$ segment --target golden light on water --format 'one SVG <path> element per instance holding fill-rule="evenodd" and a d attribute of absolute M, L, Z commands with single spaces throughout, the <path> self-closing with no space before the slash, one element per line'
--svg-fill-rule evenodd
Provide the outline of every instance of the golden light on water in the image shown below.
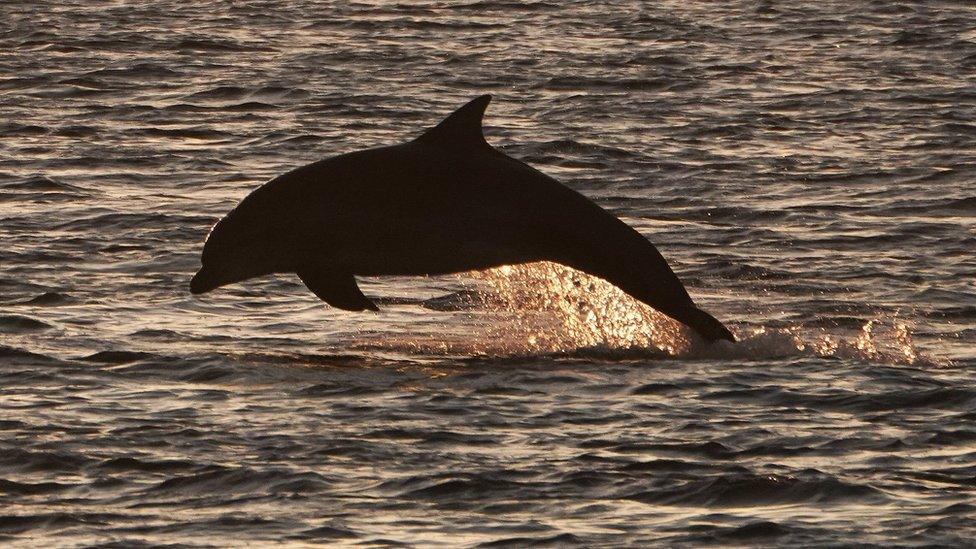
<path fill-rule="evenodd" d="M 556 263 L 541 262 L 500 267 L 457 275 L 465 290 L 453 295 L 454 304 L 443 310 L 466 316 L 468 321 L 441 325 L 436 335 L 398 334 L 385 337 L 382 343 L 366 341 L 353 345 L 374 352 L 380 349 L 436 361 L 446 356 L 475 358 L 573 354 L 614 358 L 655 358 L 763 360 L 810 357 L 845 359 L 888 364 L 945 366 L 952 362 L 921 352 L 914 342 L 911 321 L 897 314 L 878 314 L 855 329 L 843 326 L 768 325 L 760 322 L 768 315 L 756 314 L 756 320 L 719 315 L 737 335 L 738 341 L 706 343 L 686 326 L 635 300 L 608 282 Z"/>
<path fill-rule="evenodd" d="M 883 319 L 874 319 L 869 321 L 861 328 L 861 332 L 854 341 L 854 347 L 859 353 L 861 357 L 871 360 L 885 359 L 910 364 L 915 363 L 919 356 L 914 344 L 908 324 L 896 317 L 890 321 L 890 325 L 885 332 L 879 333 L 878 326 L 884 326 Z M 833 351 L 837 351 L 836 346 Z"/>
<path fill-rule="evenodd" d="M 487 310 L 510 317 L 506 323 L 488 326 L 483 350 L 496 349 L 498 342 L 507 341 L 518 347 L 508 350 L 520 353 L 550 353 L 569 352 L 587 348 L 622 349 L 658 349 L 672 355 L 683 353 L 690 348 L 691 340 L 685 327 L 651 308 L 631 298 L 610 283 L 556 263 L 542 262 L 529 264 L 506 266 L 470 275 L 487 286 L 478 296 Z"/>
<path fill-rule="evenodd" d="M 486 271 L 466 273 L 467 280 L 474 279 L 479 286 L 474 298 L 475 304 L 487 318 L 483 334 L 474 334 L 473 353 L 480 355 L 524 355 L 589 351 L 657 353 L 692 358 L 736 358 L 749 360 L 809 356 L 857 359 L 875 362 L 913 364 L 920 360 L 935 364 L 935 360 L 920 355 L 913 341 L 910 322 L 896 316 L 880 316 L 868 321 L 856 332 L 797 326 L 740 328 L 739 341 L 735 346 L 722 341 L 713 345 L 704 344 L 680 323 L 635 300 L 606 281 L 555 263 L 542 262 L 505 266 Z"/>

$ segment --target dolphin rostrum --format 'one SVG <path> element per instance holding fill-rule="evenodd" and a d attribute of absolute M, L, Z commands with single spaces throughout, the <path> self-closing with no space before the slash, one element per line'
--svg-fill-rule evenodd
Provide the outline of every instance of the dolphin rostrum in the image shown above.
<path fill-rule="evenodd" d="M 378 309 L 358 288 L 354 275 L 436 275 L 547 260 L 568 266 L 611 282 L 632 297 L 689 326 L 707 340 L 736 340 L 723 324 L 696 306 L 659 251 L 641 234 L 587 198 L 533 168 L 494 149 L 482 135 L 482 117 L 492 96 L 484 94 L 468 103 L 409 143 L 340 155 L 292 170 L 255 189 L 211 229 L 202 253 L 202 267 L 190 281 L 191 292 L 198 295 L 221 286 L 272 273 L 295 273 L 316 296 L 334 307 L 354 311 Z"/>

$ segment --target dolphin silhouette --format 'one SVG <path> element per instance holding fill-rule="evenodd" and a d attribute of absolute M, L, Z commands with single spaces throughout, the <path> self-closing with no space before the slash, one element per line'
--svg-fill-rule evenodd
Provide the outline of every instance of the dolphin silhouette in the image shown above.
<path fill-rule="evenodd" d="M 352 311 L 379 310 L 358 288 L 355 275 L 436 275 L 546 260 L 556 262 L 604 279 L 636 299 L 689 326 L 707 340 L 736 340 L 723 324 L 697 306 L 658 250 L 641 234 L 582 195 L 533 168 L 494 149 L 482 135 L 482 117 L 492 97 L 484 94 L 468 103 L 409 143 L 344 154 L 297 168 L 257 188 L 213 227 L 202 250 L 202 267 L 190 281 L 191 293 L 200 294 L 231 283 L 273 273 L 295 273 L 317 297 L 335 307 Z"/>

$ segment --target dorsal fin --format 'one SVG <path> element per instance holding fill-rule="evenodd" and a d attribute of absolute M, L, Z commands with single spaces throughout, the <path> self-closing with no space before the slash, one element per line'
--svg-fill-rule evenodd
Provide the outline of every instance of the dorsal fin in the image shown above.
<path fill-rule="evenodd" d="M 470 101 L 455 111 L 437 125 L 418 137 L 416 141 L 453 146 L 463 146 L 467 147 L 487 144 L 483 135 L 482 126 L 483 115 L 493 96 L 485 94 Z"/>

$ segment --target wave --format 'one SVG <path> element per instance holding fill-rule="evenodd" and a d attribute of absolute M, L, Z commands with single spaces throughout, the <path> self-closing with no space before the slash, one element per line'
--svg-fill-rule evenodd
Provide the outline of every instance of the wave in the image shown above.
<path fill-rule="evenodd" d="M 302 532 L 290 537 L 293 539 L 302 540 L 345 539 L 358 538 L 359 534 L 352 530 L 337 526 L 324 525 L 322 526 L 302 531 Z"/>
<path fill-rule="evenodd" d="M 708 394 L 707 399 L 714 400 L 753 403 L 760 402 L 775 406 L 784 406 L 856 413 L 908 410 L 916 408 L 929 409 L 955 409 L 964 410 L 976 402 L 976 392 L 968 389 L 943 387 L 928 389 L 914 388 L 910 390 L 865 393 L 858 391 L 839 389 L 832 389 L 817 393 L 777 388 L 762 387 L 754 389 L 731 391 L 724 391 Z M 964 432 L 941 432 L 933 436 L 949 439 L 964 439 L 972 433 Z"/>
<path fill-rule="evenodd" d="M 474 473 L 417 475 L 385 481 L 378 487 L 379 491 L 395 494 L 402 498 L 438 501 L 449 501 L 491 499 L 495 497 L 507 495 L 511 496 L 524 495 L 529 491 L 527 484 L 505 478 L 506 472 Z"/>
<path fill-rule="evenodd" d="M 218 102 L 236 101 L 239 105 L 242 100 L 249 99 L 257 101 L 292 100 L 304 99 L 312 95 L 309 91 L 303 88 L 295 87 L 267 86 L 256 88 L 222 85 L 185 95 L 182 98 L 189 101 Z"/>
<path fill-rule="evenodd" d="M 0 315 L 0 332 L 8 332 L 17 333 L 42 331 L 51 329 L 55 326 L 28 316 L 9 314 L 5 315 Z"/>
<path fill-rule="evenodd" d="M 41 192 L 57 192 L 81 195 L 86 195 L 87 191 L 83 188 L 60 181 L 41 175 L 0 183 L 0 189 L 10 191 Z"/>
<path fill-rule="evenodd" d="M 719 507 L 753 507 L 802 503 L 823 505 L 840 504 L 852 501 L 877 504 L 887 499 L 882 492 L 872 487 L 844 482 L 828 475 L 821 474 L 807 479 L 775 474 L 764 475 L 748 474 L 736 474 L 707 479 L 689 481 L 677 487 L 642 491 L 628 495 L 627 499 L 657 505 Z"/>
<path fill-rule="evenodd" d="M 481 548 L 519 548 L 526 547 L 530 548 L 541 547 L 559 548 L 568 547 L 587 547 L 586 540 L 570 533 L 562 533 L 562 534 L 533 537 L 524 536 L 501 538 L 503 539 L 480 543 L 474 547 Z"/>
<path fill-rule="evenodd" d="M 7 137 L 21 137 L 40 136 L 49 134 L 52 130 L 48 127 L 31 124 L 4 123 L 0 125 L 0 135 Z"/>
<path fill-rule="evenodd" d="M 80 471 L 92 462 L 91 458 L 66 452 L 44 451 L 34 451 L 8 446 L 0 454 L 0 471 L 5 472 L 29 473 L 46 472 L 66 473 Z"/>
<path fill-rule="evenodd" d="M 203 227 L 212 225 L 215 220 L 210 216 L 152 213 L 111 212 L 69 220 L 58 224 L 56 228 L 63 230 L 93 230 L 97 231 L 110 230 L 120 230 L 144 228 L 176 227 Z"/>
<path fill-rule="evenodd" d="M 200 464 L 192 461 L 186 460 L 171 459 L 167 460 L 130 457 L 126 456 L 106 459 L 96 465 L 97 469 L 106 471 L 119 473 L 130 472 L 167 472 L 191 470 L 195 468 L 200 468 Z"/>
<path fill-rule="evenodd" d="M 188 475 L 171 477 L 143 490 L 144 495 L 150 497 L 164 497 L 182 496 L 192 498 L 216 498 L 228 495 L 255 494 L 279 495 L 319 493 L 329 489 L 334 482 L 323 475 L 311 472 L 297 472 L 286 469 L 257 470 L 244 467 L 229 468 L 212 466 L 211 470 Z"/>
<path fill-rule="evenodd" d="M 232 40 L 222 39 L 218 39 L 207 37 L 189 37 L 174 42 L 171 47 L 180 50 L 194 52 L 239 52 L 262 51 L 271 51 L 274 49 L 260 43 L 244 43 Z"/>
<path fill-rule="evenodd" d="M 175 128 L 159 128 L 155 127 L 137 128 L 132 131 L 132 134 L 149 137 L 155 137 L 173 139 L 183 139 L 206 140 L 212 141 L 221 140 L 225 140 L 234 136 L 230 133 L 206 127 L 198 126 L 193 127 Z"/>
<path fill-rule="evenodd" d="M 469 31 L 503 29 L 507 27 L 503 24 L 472 21 L 463 19 L 443 20 L 398 17 L 379 20 L 353 19 L 340 19 L 332 18 L 311 23 L 305 27 L 312 29 L 339 27 L 363 31 L 389 32 L 406 30 L 442 32 L 453 31 Z"/>
<path fill-rule="evenodd" d="M 601 90 L 624 91 L 651 91 L 655 92 L 678 91 L 686 91 L 702 86 L 692 78 L 671 78 L 667 77 L 651 78 L 622 78 L 606 79 L 591 77 L 575 76 L 571 77 L 565 76 L 557 76 L 549 79 L 545 82 L 534 87 L 548 90 L 569 91 L 586 91 Z"/>
<path fill-rule="evenodd" d="M 51 512 L 49 513 L 27 514 L 18 515 L 12 514 L 0 514 L 0 534 L 12 535 L 25 533 L 34 530 L 46 530 L 54 532 L 60 532 L 73 527 L 85 527 L 89 528 L 107 525 L 115 521 L 126 520 L 129 515 L 106 513 L 66 512 Z"/>
<path fill-rule="evenodd" d="M 74 304 L 79 301 L 69 294 L 58 292 L 46 292 L 26 300 L 14 303 L 11 305 L 35 306 L 54 307 Z"/>
<path fill-rule="evenodd" d="M 134 79 L 143 78 L 150 78 L 154 79 L 165 78 L 173 78 L 182 76 L 182 73 L 160 64 L 152 63 L 138 63 L 130 66 L 120 67 L 110 67 L 99 69 L 85 73 L 84 76 L 98 78 L 105 77 Z"/>
<path fill-rule="evenodd" d="M 63 491 L 73 488 L 78 485 L 53 482 L 44 482 L 30 483 L 18 482 L 0 478 L 0 494 L 20 496 L 45 495 Z"/>
<path fill-rule="evenodd" d="M 125 364 L 158 357 L 154 353 L 141 352 L 108 350 L 110 351 L 102 351 L 80 358 L 81 361 L 118 365 Z"/>
<path fill-rule="evenodd" d="M 963 197 L 961 198 L 954 198 L 930 200 L 914 200 L 911 204 L 900 203 L 887 207 L 869 211 L 868 213 L 882 217 L 899 216 L 916 216 L 920 215 L 931 216 L 967 216 L 976 215 L 976 197 Z"/>
<path fill-rule="evenodd" d="M 736 527 L 724 528 L 707 536 L 710 541 L 722 543 L 740 543 L 779 538 L 794 533 L 797 529 L 793 528 L 771 521 L 759 521 Z"/>
<path fill-rule="evenodd" d="M 501 11 L 505 13 L 527 11 L 546 11 L 561 8 L 560 4 L 556 3 L 535 0 L 515 2 L 509 1 L 482 1 L 453 5 L 451 10 L 460 11 L 471 11 L 480 13 L 486 11 Z"/>

